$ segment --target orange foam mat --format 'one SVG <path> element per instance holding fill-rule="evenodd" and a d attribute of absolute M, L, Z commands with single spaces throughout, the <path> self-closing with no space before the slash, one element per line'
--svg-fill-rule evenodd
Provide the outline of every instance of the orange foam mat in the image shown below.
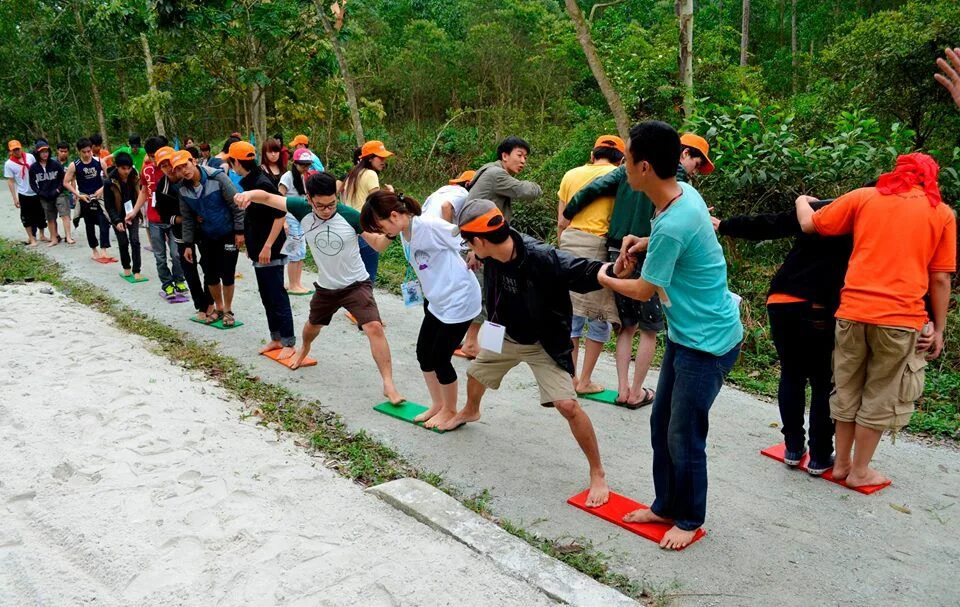
<path fill-rule="evenodd" d="M 276 349 L 261 354 L 289 368 L 295 359 L 295 355 L 284 359 L 277 359 L 282 349 Z M 311 357 L 306 357 L 299 368 L 313 366 L 317 365 L 317 361 Z"/>
<path fill-rule="evenodd" d="M 851 487 L 846 484 L 844 480 L 838 480 L 833 478 L 832 469 L 825 472 L 821 477 L 825 480 L 829 481 L 849 489 L 868 495 L 879 491 L 892 484 L 892 480 L 884 484 L 855 487 Z M 760 453 L 765 456 L 783 463 L 784 462 L 785 446 L 784 442 L 779 444 L 760 451 Z M 807 465 L 809 461 L 809 454 L 805 454 L 797 468 L 807 472 Z"/>
<path fill-rule="evenodd" d="M 661 523 L 628 523 L 623 521 L 623 516 L 637 509 L 648 509 L 649 507 L 624 496 L 611 492 L 608 503 L 596 508 L 587 507 L 585 502 L 589 491 L 585 490 L 567 500 L 567 503 L 633 533 L 659 544 L 672 525 Z M 696 542 L 707 534 L 703 529 L 698 529 L 692 541 L 685 548 Z"/>

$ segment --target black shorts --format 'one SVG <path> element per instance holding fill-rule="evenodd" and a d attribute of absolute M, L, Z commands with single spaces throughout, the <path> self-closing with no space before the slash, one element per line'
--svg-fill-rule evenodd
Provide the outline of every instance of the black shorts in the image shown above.
<path fill-rule="evenodd" d="M 46 223 L 43 207 L 39 196 L 33 195 L 26 195 L 20 194 L 18 197 L 20 205 L 20 216 L 23 227 L 31 228 L 46 228 Z"/>
<path fill-rule="evenodd" d="M 622 327 L 628 328 L 635 327 L 643 331 L 663 331 L 664 323 L 662 308 L 658 295 L 654 294 L 650 300 L 646 301 L 635 300 L 618 293 L 614 293 L 615 302 Z M 638 260 L 637 267 L 631 278 L 639 278 L 644 258 L 642 254 Z M 619 250 L 608 249 L 608 261 L 615 262 L 619 254 Z"/>

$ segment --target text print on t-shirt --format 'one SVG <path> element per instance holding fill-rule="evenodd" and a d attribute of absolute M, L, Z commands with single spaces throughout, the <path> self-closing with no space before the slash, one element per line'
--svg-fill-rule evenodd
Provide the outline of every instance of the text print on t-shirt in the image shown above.
<path fill-rule="evenodd" d="M 320 253 L 331 257 L 339 254 L 344 249 L 344 242 L 341 236 L 331 231 L 330 226 L 325 226 L 322 230 L 318 231 L 313 237 L 313 241 L 316 248 Z"/>
<path fill-rule="evenodd" d="M 94 179 L 97 177 L 98 169 L 96 166 L 87 166 L 82 168 L 83 174 L 83 179 Z"/>

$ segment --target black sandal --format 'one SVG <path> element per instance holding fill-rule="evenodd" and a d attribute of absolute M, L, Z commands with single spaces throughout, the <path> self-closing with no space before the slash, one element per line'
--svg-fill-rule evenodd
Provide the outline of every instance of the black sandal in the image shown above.
<path fill-rule="evenodd" d="M 656 391 L 645 387 L 643 388 L 644 397 L 642 400 L 636 403 L 631 403 L 627 401 L 616 403 L 631 410 L 635 410 L 651 404 L 655 401 Z"/>

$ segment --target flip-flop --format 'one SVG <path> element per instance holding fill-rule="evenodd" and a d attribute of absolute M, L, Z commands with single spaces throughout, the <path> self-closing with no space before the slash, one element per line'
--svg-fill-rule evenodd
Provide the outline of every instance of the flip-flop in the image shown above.
<path fill-rule="evenodd" d="M 656 395 L 656 391 L 645 387 L 643 388 L 644 398 L 637 403 L 631 403 L 628 401 L 618 401 L 617 404 L 628 409 L 635 410 L 643 407 L 652 404 Z"/>

